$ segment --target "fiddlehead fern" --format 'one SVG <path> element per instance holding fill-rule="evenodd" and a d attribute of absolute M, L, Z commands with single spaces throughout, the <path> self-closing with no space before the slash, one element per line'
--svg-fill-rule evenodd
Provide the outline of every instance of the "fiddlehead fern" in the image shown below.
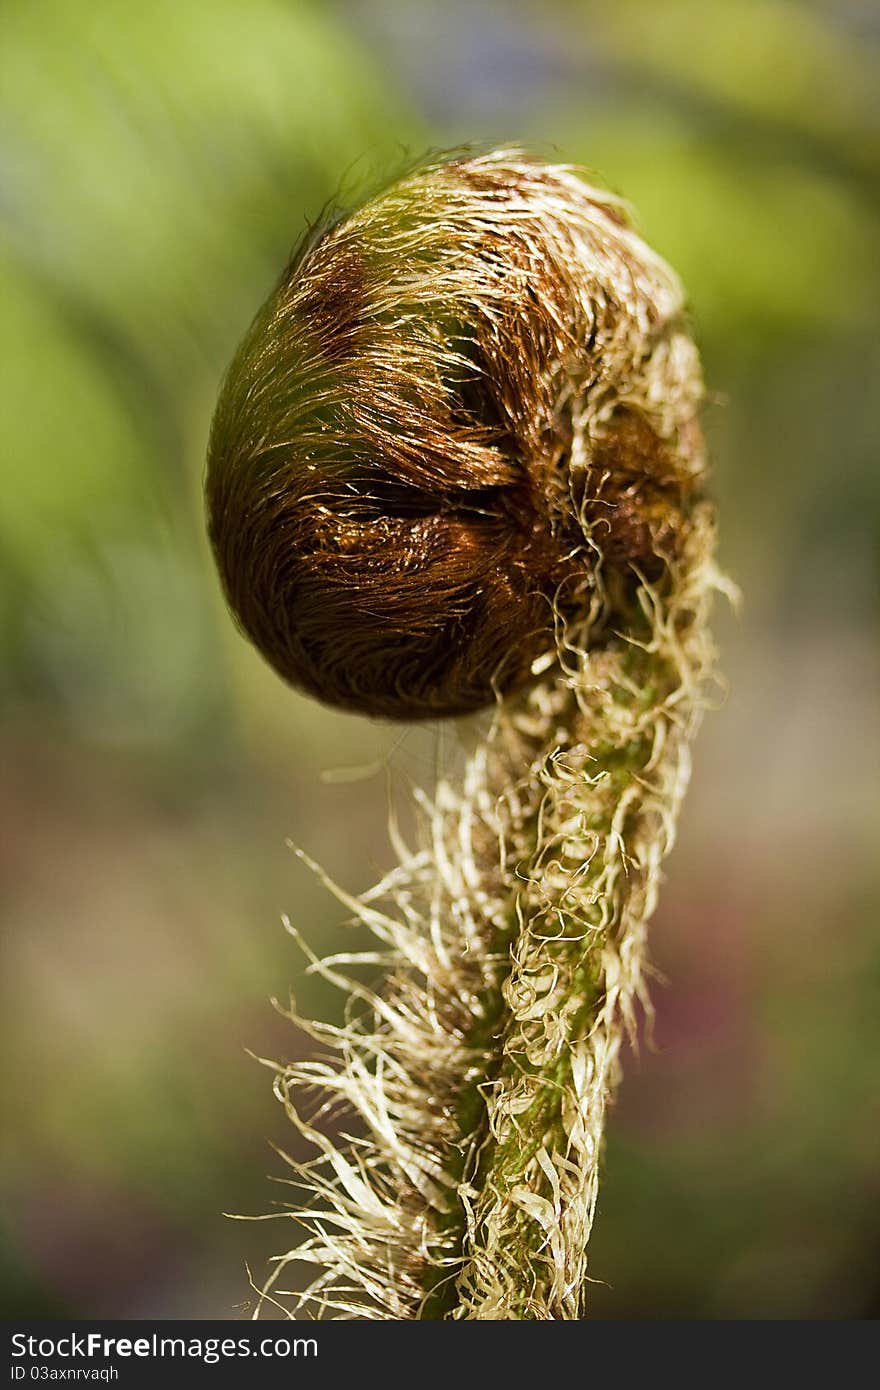
<path fill-rule="evenodd" d="M 382 717 L 421 719 L 486 711 L 460 778 L 439 784 L 425 819 L 425 843 L 350 908 L 377 936 L 387 976 L 377 993 L 315 961 L 354 1001 L 345 1028 L 304 1023 L 329 1052 L 277 1071 L 277 1092 L 318 1156 L 300 1171 L 307 1240 L 280 1260 L 313 1262 L 317 1275 L 295 1306 L 335 1316 L 576 1319 L 585 1313 L 586 1269 L 606 1105 L 618 1075 L 620 1046 L 642 996 L 645 934 L 689 771 L 689 756 L 714 658 L 706 623 L 713 584 L 714 512 L 704 493 L 700 371 L 675 274 L 634 234 L 620 205 L 568 170 L 504 151 L 423 166 L 307 242 L 256 319 L 227 375 L 214 421 L 207 478 L 209 531 L 227 597 L 240 626 L 284 678 L 330 703 Z M 327 1136 L 320 1117 L 341 1105 L 358 1113 L 361 1132 L 341 1146 Z"/>

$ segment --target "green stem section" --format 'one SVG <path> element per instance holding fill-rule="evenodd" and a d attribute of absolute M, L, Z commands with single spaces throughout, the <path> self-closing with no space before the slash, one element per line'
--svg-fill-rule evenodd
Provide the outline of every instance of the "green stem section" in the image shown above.
<path fill-rule="evenodd" d="M 665 829 L 657 803 L 667 800 L 677 778 L 682 749 L 657 693 L 670 697 L 677 683 L 669 662 L 638 645 L 621 647 L 612 698 L 625 736 L 617 742 L 596 738 L 605 709 L 590 710 L 566 692 L 568 742 L 551 750 L 563 773 L 545 778 L 538 808 L 522 824 L 509 826 L 509 849 L 516 851 L 516 889 L 509 919 L 518 924 L 490 944 L 510 962 L 467 1038 L 468 1053 L 479 1059 L 482 1074 L 461 1089 L 455 1114 L 457 1131 L 445 1172 L 459 1199 L 436 1223 L 437 1244 L 445 1253 L 443 1264 L 428 1268 L 421 1318 L 502 1316 L 517 1319 L 582 1316 L 586 1266 L 584 1249 L 592 1217 L 605 1104 L 615 1077 L 622 1015 L 639 989 L 639 949 Z M 619 1002 L 610 1001 L 622 964 L 631 976 Z M 532 769 L 547 764 L 547 748 L 532 746 Z"/>
<path fill-rule="evenodd" d="M 688 774 L 689 752 L 713 655 L 705 624 L 712 515 L 697 512 L 691 535 L 692 562 L 670 577 L 664 593 L 639 591 L 623 618 L 630 641 L 610 630 L 574 635 L 555 665 L 524 694 L 503 704 L 454 783 L 441 781 L 430 810 L 426 844 L 361 900 L 339 895 L 383 943 L 392 968 L 380 994 L 340 975 L 334 963 L 312 963 L 366 1007 L 341 1029 L 310 1028 L 336 1055 L 279 1069 L 278 1090 L 294 1123 L 320 1153 L 297 1173 L 307 1196 L 294 1213 L 311 1234 L 279 1262 L 307 1262 L 320 1272 L 295 1306 L 346 1317 L 569 1320 L 585 1316 L 588 1241 L 594 1215 L 606 1106 L 618 1078 L 620 1048 L 645 994 L 642 973 L 647 927 Z M 367 1137 L 336 1142 L 322 1129 L 322 1116 L 354 1109 Z M 296 1097 L 317 1092 L 322 1106 L 307 1120 Z"/>

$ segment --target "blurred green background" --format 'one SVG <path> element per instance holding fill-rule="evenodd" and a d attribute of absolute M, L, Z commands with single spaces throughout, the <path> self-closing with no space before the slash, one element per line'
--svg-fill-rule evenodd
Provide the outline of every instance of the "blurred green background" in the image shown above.
<path fill-rule="evenodd" d="M 392 859 L 385 832 L 389 767 L 400 785 L 432 779 L 433 737 L 330 713 L 288 692 L 235 633 L 223 609 L 203 534 L 200 488 L 207 431 L 221 369 L 309 219 L 425 149 L 469 141 L 513 141 L 589 167 L 636 205 L 640 228 L 685 278 L 713 398 L 706 420 L 723 520 L 723 564 L 744 589 L 743 613 L 717 619 L 731 696 L 704 726 L 691 794 L 654 929 L 656 1028 L 629 1069 L 614 1115 L 593 1254 L 596 1315 L 613 1318 L 863 1317 L 880 1313 L 880 1173 L 876 514 L 878 499 L 880 14 L 872 0 L 486 4 L 480 0 L 152 0 L 6 0 L 0 21 L 0 356 L 0 579 L 3 971 L 3 1287 L 8 1314 L 127 1317 L 235 1315 L 249 1300 L 245 1262 L 260 1282 L 268 1254 L 291 1243 L 288 1224 L 226 1222 L 220 1213 L 271 1211 L 283 1165 L 267 1144 L 292 1142 L 266 1073 L 243 1050 L 283 1059 L 303 1044 L 267 1002 L 295 985 L 302 1008 L 322 1007 L 279 920 L 285 909 L 320 947 L 338 940 L 342 912 L 284 846 L 289 835 L 350 889 L 364 888 Z"/>

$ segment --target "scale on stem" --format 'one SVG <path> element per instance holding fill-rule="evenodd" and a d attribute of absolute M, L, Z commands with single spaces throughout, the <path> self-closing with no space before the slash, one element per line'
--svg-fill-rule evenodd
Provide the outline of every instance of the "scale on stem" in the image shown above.
<path fill-rule="evenodd" d="M 714 667 L 707 618 L 714 587 L 714 511 L 704 492 L 700 371 L 675 274 L 636 236 L 620 203 L 570 170 L 505 150 L 426 164 L 307 240 L 248 332 L 221 389 L 210 442 L 206 489 L 210 537 L 229 604 L 239 625 L 284 679 L 339 707 L 402 720 L 476 714 L 481 727 L 460 777 L 439 784 L 424 820 L 424 843 L 361 899 L 343 899 L 379 940 L 388 975 L 376 993 L 341 973 L 339 963 L 312 962 L 353 1001 L 344 1029 L 297 1019 L 322 1045 L 321 1058 L 276 1069 L 276 1092 L 317 1156 L 298 1171 L 307 1239 L 278 1260 L 270 1296 L 281 1299 L 284 1269 L 294 1260 L 316 1266 L 308 1291 L 287 1296 L 293 1315 L 387 1318 L 580 1319 L 587 1309 L 587 1244 L 594 1214 L 605 1109 L 617 1078 L 621 1043 L 644 1003 L 644 938 L 688 777 L 690 750 Z M 358 1115 L 356 1138 L 336 1143 L 321 1121 L 341 1108 Z"/>

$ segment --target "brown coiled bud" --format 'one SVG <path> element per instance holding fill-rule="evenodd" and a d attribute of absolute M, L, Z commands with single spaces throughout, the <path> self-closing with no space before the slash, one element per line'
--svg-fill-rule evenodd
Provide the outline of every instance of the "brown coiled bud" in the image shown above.
<path fill-rule="evenodd" d="M 683 323 L 681 290 L 671 270 L 634 234 L 616 201 L 582 182 L 573 171 L 503 151 L 483 157 L 453 157 L 411 174 L 305 244 L 256 319 L 226 376 L 212 428 L 206 486 L 210 536 L 228 600 L 242 629 L 284 679 L 331 703 L 368 714 L 407 719 L 466 713 L 529 680 L 535 661 L 556 646 L 558 625 L 579 619 L 602 594 L 627 594 L 640 582 L 660 582 L 675 556 L 703 463 L 697 414 L 701 391 L 697 356 Z"/>

